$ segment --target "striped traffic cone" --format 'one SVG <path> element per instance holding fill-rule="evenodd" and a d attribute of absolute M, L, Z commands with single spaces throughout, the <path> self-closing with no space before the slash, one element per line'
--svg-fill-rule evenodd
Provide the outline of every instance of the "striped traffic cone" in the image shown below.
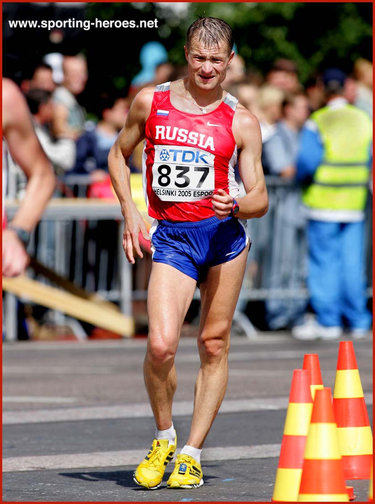
<path fill-rule="evenodd" d="M 305 354 L 303 362 L 303 369 L 308 369 L 311 373 L 311 387 L 310 385 L 312 398 L 314 401 L 315 394 L 315 390 L 323 388 L 323 383 L 320 366 L 318 354 Z M 346 490 L 348 494 L 350 502 L 351 501 L 355 500 L 354 489 L 350 486 L 346 486 Z"/>
<path fill-rule="evenodd" d="M 310 371 L 307 370 L 297 369 L 293 373 L 288 406 L 285 423 L 283 436 L 272 501 L 277 502 L 296 502 L 298 498 L 298 493 L 302 472 L 303 458 L 308 429 L 312 410 L 312 401 L 310 389 L 311 377 Z"/>
<path fill-rule="evenodd" d="M 332 404 L 331 392 L 330 387 L 316 390 L 311 419 L 306 444 L 301 482 L 298 499 L 298 501 L 311 502 L 347 502 L 349 499 L 346 489 L 344 476 L 343 465 L 340 453 L 337 432 L 337 427 L 335 422 Z"/>
<path fill-rule="evenodd" d="M 303 362 L 303 369 L 309 369 L 311 373 L 311 390 L 312 398 L 314 401 L 315 394 L 315 390 L 323 388 L 323 384 L 318 354 L 305 354 Z"/>
<path fill-rule="evenodd" d="M 372 456 L 372 434 L 367 410 L 352 341 L 340 341 L 334 392 L 333 407 L 338 428 L 340 451 L 343 459 L 344 469 L 344 474 L 346 479 L 370 479 Z"/>

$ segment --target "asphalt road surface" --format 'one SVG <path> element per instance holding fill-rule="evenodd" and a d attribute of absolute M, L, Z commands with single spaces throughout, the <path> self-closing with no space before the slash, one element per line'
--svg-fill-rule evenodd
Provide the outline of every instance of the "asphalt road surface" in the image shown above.
<path fill-rule="evenodd" d="M 262 502 L 271 500 L 283 431 L 293 369 L 302 368 L 304 353 L 318 353 L 324 384 L 333 390 L 337 364 L 338 342 L 295 342 L 288 333 L 259 333 L 254 340 L 238 337 L 233 339 L 230 354 L 230 377 L 226 397 L 205 444 L 202 459 L 205 485 L 196 490 L 168 490 L 165 482 L 173 467 L 169 464 L 161 489 L 148 491 L 136 486 L 132 479 L 133 470 L 147 452 L 154 436 L 154 424 L 143 383 L 142 366 L 146 343 L 144 339 L 77 342 L 20 342 L 3 344 L 3 501 L 10 502 L 135 502 L 163 501 L 178 502 L 231 501 Z M 194 338 L 182 338 L 177 357 L 178 386 L 174 407 L 174 422 L 178 435 L 178 447 L 182 448 L 189 430 L 194 384 L 199 362 Z M 370 418 L 372 423 L 372 338 L 353 342 Z M 359 502 L 367 501 L 369 484 L 368 480 L 350 481 Z"/>

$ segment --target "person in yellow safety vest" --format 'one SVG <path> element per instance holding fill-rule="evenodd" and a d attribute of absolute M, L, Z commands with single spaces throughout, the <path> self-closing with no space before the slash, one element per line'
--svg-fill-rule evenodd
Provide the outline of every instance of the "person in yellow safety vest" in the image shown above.
<path fill-rule="evenodd" d="M 364 212 L 369 188 L 370 168 L 372 161 L 372 122 L 366 113 L 348 103 L 343 96 L 346 75 L 340 69 L 329 69 L 322 75 L 327 99 L 327 105 L 313 113 L 303 128 L 297 162 L 297 178 L 303 187 L 302 199 L 307 217 L 308 265 L 307 282 L 311 306 L 317 318 L 306 317 L 305 322 L 293 328 L 292 335 L 298 339 L 310 340 L 320 338 L 326 340 L 336 339 L 342 336 L 344 326 L 348 327 L 351 338 L 366 337 L 371 326 L 371 316 L 366 307 L 364 240 Z"/>

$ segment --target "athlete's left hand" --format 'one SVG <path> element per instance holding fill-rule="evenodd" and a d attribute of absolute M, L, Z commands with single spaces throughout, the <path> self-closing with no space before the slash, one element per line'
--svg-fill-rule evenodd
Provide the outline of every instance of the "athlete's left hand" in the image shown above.
<path fill-rule="evenodd" d="M 29 257 L 24 246 L 12 229 L 4 229 L 2 233 L 3 244 L 2 255 L 2 274 L 7 277 L 13 277 L 24 273 L 29 263 Z"/>
<path fill-rule="evenodd" d="M 233 198 L 222 189 L 217 189 L 212 197 L 212 203 L 213 209 L 216 215 L 220 219 L 224 219 L 228 217 L 231 213 L 232 208 L 233 204 Z"/>
<path fill-rule="evenodd" d="M 135 255 L 143 259 L 143 253 L 140 246 L 139 239 L 140 233 L 146 241 L 151 239 L 146 227 L 145 221 L 133 202 L 131 202 L 126 209 L 123 210 L 124 221 L 123 242 L 123 248 L 127 259 L 131 264 L 135 264 Z"/>

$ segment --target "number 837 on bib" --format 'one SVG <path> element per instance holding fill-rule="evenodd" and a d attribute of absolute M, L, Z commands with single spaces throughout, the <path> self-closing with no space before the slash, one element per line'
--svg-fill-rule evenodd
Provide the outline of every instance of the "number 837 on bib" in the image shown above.
<path fill-rule="evenodd" d="M 156 195 L 163 201 L 197 201 L 212 195 L 215 187 L 214 163 L 215 155 L 194 147 L 155 145 L 155 160 L 152 169 L 152 188 Z"/>

